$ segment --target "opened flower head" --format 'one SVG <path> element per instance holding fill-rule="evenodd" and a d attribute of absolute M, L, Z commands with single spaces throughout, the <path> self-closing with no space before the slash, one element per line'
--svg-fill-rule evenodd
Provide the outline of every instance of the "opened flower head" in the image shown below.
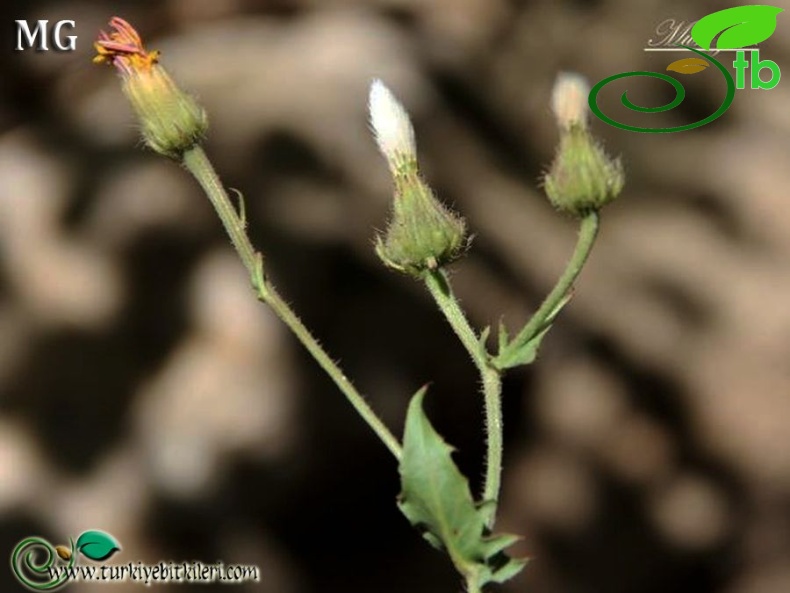
<path fill-rule="evenodd" d="M 126 21 L 119 17 L 114 17 L 109 21 L 113 31 L 109 34 L 103 31 L 99 33 L 99 38 L 94 44 L 97 54 L 92 61 L 96 63 L 109 63 L 116 67 L 124 76 L 130 76 L 135 73 L 150 71 L 152 67 L 158 63 L 159 51 L 146 52 L 140 36 L 134 28 Z"/>
<path fill-rule="evenodd" d="M 146 50 L 139 34 L 128 22 L 118 16 L 110 19 L 111 33 L 100 32 L 98 40 L 94 44 L 97 54 L 92 61 L 96 63 L 105 63 L 115 66 L 121 74 L 123 81 L 123 91 L 129 99 L 142 126 L 143 137 L 147 145 L 157 152 L 173 158 L 179 158 L 202 140 L 207 128 L 207 121 L 205 113 L 192 97 L 180 90 L 164 68 L 159 63 L 160 52 Z"/>

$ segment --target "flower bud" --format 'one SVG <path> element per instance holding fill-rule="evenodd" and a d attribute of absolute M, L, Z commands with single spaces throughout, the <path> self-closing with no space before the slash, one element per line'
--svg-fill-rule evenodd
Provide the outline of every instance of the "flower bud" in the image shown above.
<path fill-rule="evenodd" d="M 461 255 L 467 244 L 465 221 L 438 201 L 431 190 L 419 175 L 413 129 L 408 114 L 383 83 L 377 80 L 371 85 L 369 105 L 372 129 L 380 149 L 387 160 L 395 182 L 395 194 L 390 224 L 384 234 L 376 237 L 376 253 L 387 266 L 417 276 L 424 272 L 450 263 Z"/>
<path fill-rule="evenodd" d="M 414 173 L 396 177 L 396 191 L 391 220 L 385 233 L 376 238 L 376 252 L 387 266 L 417 276 L 427 270 L 431 270 L 450 263 L 461 255 L 467 245 L 465 221 L 438 201 L 429 187 Z"/>
<path fill-rule="evenodd" d="M 208 126 L 206 114 L 193 98 L 180 90 L 164 68 L 158 64 L 159 51 L 147 52 L 144 48 L 140 36 L 129 23 L 117 16 L 109 22 L 113 29 L 111 34 L 101 33 L 98 41 L 94 44 L 97 52 L 94 62 L 113 64 L 119 71 L 123 80 L 123 91 L 131 103 L 141 124 L 143 138 L 146 144 L 156 152 L 172 158 L 179 158 L 203 139 Z"/>
<path fill-rule="evenodd" d="M 589 88 L 585 80 L 579 75 L 563 73 L 559 76 L 553 92 L 552 105 L 560 130 L 560 143 L 554 160 L 544 179 L 544 188 L 552 204 L 560 210 L 579 217 L 599 209 L 619 195 L 625 183 L 624 172 L 620 160 L 610 158 L 589 132 L 587 124 L 587 96 Z"/>

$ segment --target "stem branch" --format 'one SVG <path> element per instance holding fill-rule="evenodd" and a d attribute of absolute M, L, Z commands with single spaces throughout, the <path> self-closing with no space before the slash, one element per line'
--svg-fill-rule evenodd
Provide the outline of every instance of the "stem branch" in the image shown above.
<path fill-rule="evenodd" d="M 573 254 L 564 271 L 551 291 L 536 312 L 517 335 L 499 355 L 500 359 L 505 359 L 521 346 L 533 338 L 544 329 L 549 317 L 553 314 L 568 294 L 586 262 L 592 249 L 598 233 L 600 218 L 597 211 L 592 211 L 583 218 L 580 225 L 578 238 Z"/>
<path fill-rule="evenodd" d="M 205 153 L 201 147 L 197 146 L 184 153 L 183 164 L 196 178 L 214 207 L 234 247 L 251 277 L 252 283 L 260 300 L 268 304 L 275 313 L 288 327 L 345 396 L 355 409 L 398 461 L 402 457 L 402 448 L 399 442 L 377 415 L 335 362 L 331 358 L 290 307 L 281 297 L 263 273 L 262 256 L 255 251 L 246 232 L 244 221 L 234 207 Z"/>

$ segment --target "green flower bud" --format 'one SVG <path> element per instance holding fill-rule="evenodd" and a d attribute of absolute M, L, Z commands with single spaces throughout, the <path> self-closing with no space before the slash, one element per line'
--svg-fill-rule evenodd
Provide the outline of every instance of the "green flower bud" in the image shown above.
<path fill-rule="evenodd" d="M 465 249 L 467 244 L 465 221 L 438 201 L 431 190 L 419 177 L 416 171 L 400 173 L 396 176 L 396 192 L 390 224 L 384 234 L 376 238 L 376 252 L 386 265 L 403 272 L 418 276 L 427 270 L 431 270 L 450 263 L 459 257 Z"/>
<path fill-rule="evenodd" d="M 414 132 L 407 112 L 385 85 L 376 79 L 371 86 L 369 102 L 371 124 L 377 144 L 387 161 L 394 179 L 396 188 L 391 221 L 386 231 L 376 239 L 376 252 L 387 266 L 417 276 L 428 270 L 448 264 L 461 255 L 467 244 L 465 221 L 438 201 L 431 190 L 419 176 Z"/>
<path fill-rule="evenodd" d="M 553 205 L 560 210 L 581 217 L 593 210 L 597 210 L 613 200 L 620 194 L 625 182 L 623 169 L 619 159 L 611 159 L 591 136 L 587 130 L 580 126 L 572 126 L 569 130 L 563 131 L 556 157 L 544 179 L 545 191 Z"/>
<path fill-rule="evenodd" d="M 552 106 L 561 134 L 559 147 L 554 161 L 544 179 L 545 190 L 552 204 L 560 210 L 579 217 L 600 208 L 617 197 L 624 186 L 624 173 L 620 160 L 610 158 L 589 133 L 587 118 L 587 97 L 589 93 L 589 86 L 584 78 L 577 74 L 562 73 L 557 77 L 552 96 Z"/>
<path fill-rule="evenodd" d="M 148 146 L 155 151 L 171 158 L 180 158 L 184 153 L 202 141 L 208 126 L 206 114 L 193 98 L 179 89 L 163 68 L 152 69 L 146 76 L 135 75 L 126 80 L 123 89 L 133 106 L 141 123 L 143 139 Z"/>

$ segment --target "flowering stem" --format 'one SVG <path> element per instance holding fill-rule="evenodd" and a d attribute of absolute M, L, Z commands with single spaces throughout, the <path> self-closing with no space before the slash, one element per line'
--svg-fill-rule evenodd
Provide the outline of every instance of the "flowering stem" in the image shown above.
<path fill-rule="evenodd" d="M 495 518 L 501 482 L 503 439 L 503 426 L 501 400 L 501 372 L 491 364 L 491 358 L 485 347 L 484 340 L 475 333 L 452 290 L 448 277 L 442 269 L 428 271 L 425 275 L 425 282 L 432 296 L 471 357 L 481 376 L 484 401 L 487 443 L 485 480 L 483 492 L 484 509 L 488 526 L 492 528 Z"/>
<path fill-rule="evenodd" d="M 506 359 L 522 345 L 533 338 L 544 329 L 549 318 L 563 302 L 572 288 L 587 260 L 594 244 L 599 230 L 600 217 L 597 211 L 593 210 L 582 219 L 575 249 L 563 273 L 558 280 L 554 287 L 536 312 L 519 333 L 497 357 L 501 359 Z"/>
<path fill-rule="evenodd" d="M 339 367 L 331 358 L 290 307 L 282 298 L 264 274 L 262 257 L 253 247 L 246 232 L 244 219 L 236 210 L 201 146 L 196 146 L 184 153 L 182 163 L 198 181 L 214 207 L 236 250 L 248 272 L 259 299 L 269 305 L 274 312 L 289 328 L 344 395 L 397 460 L 401 459 L 402 449 L 400 443 L 376 414 Z"/>

